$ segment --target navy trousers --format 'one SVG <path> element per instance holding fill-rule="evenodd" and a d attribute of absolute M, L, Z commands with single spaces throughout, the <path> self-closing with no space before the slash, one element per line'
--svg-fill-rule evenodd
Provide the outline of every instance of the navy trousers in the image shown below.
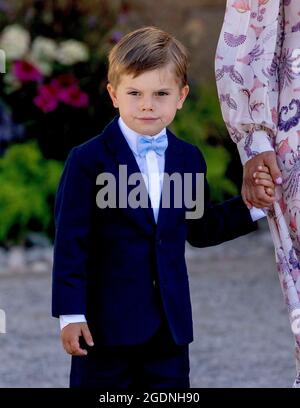
<path fill-rule="evenodd" d="M 76 356 L 72 356 L 70 379 L 70 388 L 77 388 L 120 389 L 168 389 L 172 388 L 181 389 L 186 389 L 190 387 L 189 376 L 189 345 L 178 345 L 174 342 L 166 322 L 164 320 L 155 335 L 145 343 L 136 345 L 116 346 L 103 346 L 99 347 L 95 346 L 89 349 L 88 355 L 82 357 Z"/>

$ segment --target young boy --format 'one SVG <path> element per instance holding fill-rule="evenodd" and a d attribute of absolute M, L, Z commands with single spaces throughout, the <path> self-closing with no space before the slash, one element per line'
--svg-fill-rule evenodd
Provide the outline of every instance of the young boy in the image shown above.
<path fill-rule="evenodd" d="M 55 210 L 56 232 L 54 251 L 53 282 L 53 316 L 60 317 L 62 342 L 65 349 L 72 357 L 70 387 L 125 388 L 139 387 L 156 388 L 189 388 L 189 366 L 188 345 L 193 339 L 189 286 L 184 254 L 186 239 L 192 246 L 201 247 L 219 244 L 255 230 L 255 224 L 241 198 L 237 197 L 215 206 L 210 205 L 208 186 L 204 179 L 204 193 L 197 200 L 203 200 L 204 213 L 201 218 L 188 216 L 186 201 L 180 207 L 174 202 L 184 194 L 166 186 L 167 175 L 178 174 L 181 181 L 187 173 L 193 176 L 190 191 L 194 200 L 198 190 L 197 174 L 206 174 L 206 164 L 198 148 L 179 139 L 166 128 L 174 119 L 177 109 L 181 109 L 189 90 L 187 83 L 187 54 L 183 46 L 169 34 L 154 27 L 146 27 L 126 35 L 112 50 L 109 55 L 108 90 L 114 105 L 119 111 L 119 115 L 99 135 L 70 151 L 58 189 Z M 134 174 L 144 176 L 140 186 L 146 193 L 146 206 L 129 205 L 134 191 L 133 185 L 125 180 L 120 170 L 126 170 L 128 178 Z M 109 206 L 102 206 L 100 180 L 104 174 L 113 176 L 115 182 Z M 267 176 L 259 183 L 273 191 L 273 186 Z M 162 205 L 162 196 L 169 195 L 169 205 Z M 125 191 L 129 204 L 124 205 L 122 195 Z M 270 197 L 270 205 L 274 198 Z"/>

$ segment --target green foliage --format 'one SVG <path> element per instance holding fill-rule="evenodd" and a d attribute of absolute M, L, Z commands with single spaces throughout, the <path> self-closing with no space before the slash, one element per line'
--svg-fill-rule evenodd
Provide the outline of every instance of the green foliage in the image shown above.
<path fill-rule="evenodd" d="M 63 168 L 63 164 L 54 160 L 44 160 L 35 140 L 24 144 L 18 144 L 12 145 L 0 159 L 0 242 L 9 245 L 13 243 L 21 244 L 24 240 L 28 231 L 34 228 L 39 231 L 47 231 L 52 221 L 53 207 L 54 198 L 61 173 Z"/>
<path fill-rule="evenodd" d="M 226 171 L 231 159 L 230 154 L 224 146 L 226 138 L 228 138 L 227 130 L 222 118 L 215 88 L 211 85 L 202 85 L 193 91 L 186 101 L 184 107 L 178 113 L 172 125 L 172 130 L 181 138 L 199 147 L 205 158 L 207 165 L 207 176 L 211 191 L 211 197 L 213 201 L 221 201 L 230 196 L 237 194 L 237 187 L 226 175 Z"/>

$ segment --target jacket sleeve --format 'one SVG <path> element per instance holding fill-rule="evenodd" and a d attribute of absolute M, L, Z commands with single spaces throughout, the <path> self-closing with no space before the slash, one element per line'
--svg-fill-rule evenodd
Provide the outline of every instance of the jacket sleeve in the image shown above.
<path fill-rule="evenodd" d="M 257 223 L 253 221 L 250 212 L 240 196 L 235 197 L 218 204 L 212 204 L 210 200 L 209 186 L 206 177 L 206 167 L 204 158 L 197 147 L 197 157 L 198 173 L 204 172 L 204 189 L 203 194 L 194 193 L 193 198 L 199 200 L 203 200 L 203 216 L 200 218 L 190 219 L 186 219 L 187 225 L 187 241 L 193 246 L 201 248 L 220 244 L 224 242 L 241 236 L 254 231 L 257 229 Z M 196 186 L 193 191 L 197 191 Z"/>
<path fill-rule="evenodd" d="M 89 239 L 92 227 L 92 211 L 95 198 L 94 195 L 94 182 L 81 163 L 80 155 L 76 146 L 71 151 L 66 161 L 63 173 L 61 177 L 57 191 L 55 205 L 55 230 L 54 251 L 52 285 L 52 312 L 53 316 L 76 314 L 86 314 L 86 283 Z"/>
<path fill-rule="evenodd" d="M 262 2 L 258 0 L 251 0 L 243 2 L 239 2 L 232 0 L 227 0 L 225 16 L 216 51 L 215 60 L 215 71 L 217 87 L 222 114 L 232 140 L 237 144 L 241 159 L 243 164 L 257 154 L 266 151 L 274 150 L 274 138 L 277 132 L 278 115 L 279 75 L 279 65 L 283 35 L 283 5 L 281 0 L 275 0 Z"/>

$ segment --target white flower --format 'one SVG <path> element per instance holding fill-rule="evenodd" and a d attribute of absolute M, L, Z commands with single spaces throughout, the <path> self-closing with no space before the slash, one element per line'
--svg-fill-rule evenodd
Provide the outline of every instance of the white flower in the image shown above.
<path fill-rule="evenodd" d="M 52 64 L 47 61 L 44 61 L 33 59 L 32 58 L 28 60 L 37 67 L 43 75 L 48 76 L 49 76 L 52 74 L 53 70 Z"/>
<path fill-rule="evenodd" d="M 29 54 L 29 59 L 33 64 L 37 66 L 44 75 L 48 76 L 52 74 L 52 62 L 56 57 L 57 49 L 57 45 L 55 41 L 46 37 L 38 36 L 33 40 L 31 50 Z"/>
<path fill-rule="evenodd" d="M 60 43 L 56 54 L 56 58 L 61 64 L 68 65 L 72 65 L 76 63 L 86 61 L 89 57 L 89 53 L 88 49 L 85 44 L 76 40 L 70 39 Z"/>
<path fill-rule="evenodd" d="M 57 46 L 54 40 L 45 37 L 39 36 L 37 37 L 36 37 L 32 43 L 31 54 L 31 56 L 34 60 L 39 61 L 51 61 L 55 59 L 57 50 Z"/>
<path fill-rule="evenodd" d="M 17 24 L 13 24 L 4 28 L 1 34 L 0 39 L 0 48 L 5 52 L 7 60 L 13 60 L 22 58 L 27 52 L 29 48 L 30 41 L 30 37 L 29 32 L 19 25 Z"/>

